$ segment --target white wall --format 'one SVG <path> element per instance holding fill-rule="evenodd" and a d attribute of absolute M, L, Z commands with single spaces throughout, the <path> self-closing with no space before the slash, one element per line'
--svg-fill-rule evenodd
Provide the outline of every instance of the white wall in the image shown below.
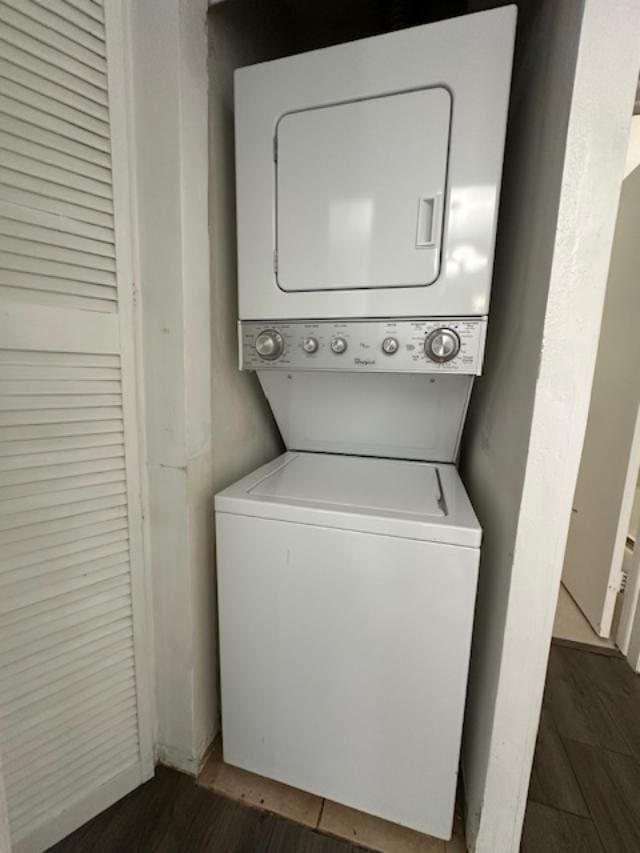
<path fill-rule="evenodd" d="M 138 265 L 137 274 L 141 304 L 148 484 L 148 532 L 154 603 L 158 758 L 187 771 L 195 773 L 217 727 L 217 714 L 212 521 L 211 362 L 207 177 L 208 173 L 206 0 L 138 0 L 130 5 L 132 35 L 134 155 Z"/>
<path fill-rule="evenodd" d="M 610 635 L 632 506 L 638 476 L 639 448 L 634 442 L 640 402 L 640 336 L 637 329 L 640 316 L 640 167 L 624 179 L 619 206 L 586 432 L 574 500 L 563 571 L 563 582 L 600 637 Z"/>
<path fill-rule="evenodd" d="M 633 0 L 569 2 L 542 0 L 521 8 L 485 375 L 477 384 L 465 437 L 463 476 L 485 531 L 463 751 L 468 844 L 482 853 L 504 853 L 518 850 L 547 662 L 550 637 L 589 398 L 608 263 L 637 74 L 640 37 L 640 5 Z"/>

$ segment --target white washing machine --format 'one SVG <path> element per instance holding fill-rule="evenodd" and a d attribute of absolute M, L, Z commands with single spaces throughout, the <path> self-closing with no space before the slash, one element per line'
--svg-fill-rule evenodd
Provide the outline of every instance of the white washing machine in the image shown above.
<path fill-rule="evenodd" d="M 515 24 L 515 7 L 511 6 L 242 69 L 236 74 L 236 146 L 241 369 L 256 371 L 289 452 L 215 497 L 224 759 L 232 764 L 433 835 L 448 838 L 451 833 L 480 546 L 481 531 L 454 465 L 474 379 L 482 370 Z"/>
<path fill-rule="evenodd" d="M 224 758 L 232 764 L 433 835 L 448 838 L 451 832 L 479 556 L 481 530 L 454 466 L 325 454 L 288 452 L 223 492 L 216 500 Z"/>

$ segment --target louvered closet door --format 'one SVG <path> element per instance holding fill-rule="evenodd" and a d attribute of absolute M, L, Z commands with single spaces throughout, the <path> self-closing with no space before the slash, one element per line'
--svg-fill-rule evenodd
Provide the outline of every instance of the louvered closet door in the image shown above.
<path fill-rule="evenodd" d="M 150 776 L 152 765 L 145 642 L 144 593 L 134 371 L 124 61 L 125 31 L 120 0 L 69 0 L 0 0 L 0 748 L 13 850 L 42 850 Z"/>

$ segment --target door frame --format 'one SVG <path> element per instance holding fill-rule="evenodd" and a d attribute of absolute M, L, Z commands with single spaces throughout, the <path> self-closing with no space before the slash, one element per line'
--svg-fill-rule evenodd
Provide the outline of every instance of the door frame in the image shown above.
<path fill-rule="evenodd" d="M 628 576 L 623 596 L 620 618 L 615 638 L 616 644 L 625 656 L 629 664 L 635 672 L 640 672 L 640 542 L 631 557 Z M 622 543 L 621 565 L 634 495 L 640 471 L 640 407 L 639 405 L 626 478 L 623 505 L 618 532 L 618 537 Z"/>
<path fill-rule="evenodd" d="M 141 345 L 141 324 L 135 226 L 135 184 L 132 110 L 134 97 L 131 55 L 130 0 L 109 0 L 104 6 L 109 97 L 117 287 L 126 470 L 127 482 L 139 486 L 136 494 L 128 493 L 128 511 L 135 663 L 142 781 L 153 777 L 155 766 L 154 648 L 153 641 L 151 569 L 149 557 L 149 511 L 145 449 L 143 375 Z"/>

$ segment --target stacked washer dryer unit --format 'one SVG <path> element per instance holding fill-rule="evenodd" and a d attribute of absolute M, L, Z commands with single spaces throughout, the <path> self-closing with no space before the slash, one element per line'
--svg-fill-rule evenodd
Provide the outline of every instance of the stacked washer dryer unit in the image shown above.
<path fill-rule="evenodd" d="M 481 538 L 481 530 L 454 466 L 474 377 L 482 371 L 516 15 L 511 6 L 241 69 L 236 74 L 236 147 L 241 369 L 256 371 L 289 451 L 216 497 L 224 759 L 229 763 L 445 839 L 451 832 Z"/>

